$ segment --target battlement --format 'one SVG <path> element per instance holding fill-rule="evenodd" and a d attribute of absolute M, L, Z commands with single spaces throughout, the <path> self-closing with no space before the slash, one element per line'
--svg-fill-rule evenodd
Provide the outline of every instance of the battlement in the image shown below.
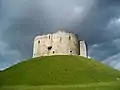
<path fill-rule="evenodd" d="M 80 55 L 86 57 L 87 57 L 87 49 L 85 41 L 79 41 L 77 35 L 76 35 L 72 33 L 67 33 L 64 31 L 58 31 L 58 32 L 51 34 L 43 35 L 39 36 L 41 35 L 35 37 L 34 42 L 33 53 L 33 57 L 47 56 L 50 55 Z"/>

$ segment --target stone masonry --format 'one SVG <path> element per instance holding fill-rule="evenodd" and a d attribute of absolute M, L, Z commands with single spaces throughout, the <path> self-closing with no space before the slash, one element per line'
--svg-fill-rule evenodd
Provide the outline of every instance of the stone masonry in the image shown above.
<path fill-rule="evenodd" d="M 87 52 L 87 47 L 85 41 L 79 41 L 77 35 L 76 35 L 72 33 L 67 33 L 63 31 L 59 31 L 53 34 L 49 34 L 35 37 L 34 42 L 33 53 L 33 57 L 47 56 L 52 55 L 78 55 L 86 57 L 88 56 L 87 54 L 88 50 Z"/>

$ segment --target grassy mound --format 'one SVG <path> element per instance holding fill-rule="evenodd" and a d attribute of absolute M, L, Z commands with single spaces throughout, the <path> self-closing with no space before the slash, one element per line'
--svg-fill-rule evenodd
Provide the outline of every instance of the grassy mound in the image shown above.
<path fill-rule="evenodd" d="M 82 57 L 78 56 L 48 56 L 46 57 L 34 58 L 23 62 L 15 65 L 5 70 L 0 73 L 0 85 L 38 85 L 62 85 L 62 84 L 66 85 L 85 84 L 100 82 L 106 82 L 117 81 L 118 78 L 120 78 L 120 72 L 102 64 L 96 61 Z"/>

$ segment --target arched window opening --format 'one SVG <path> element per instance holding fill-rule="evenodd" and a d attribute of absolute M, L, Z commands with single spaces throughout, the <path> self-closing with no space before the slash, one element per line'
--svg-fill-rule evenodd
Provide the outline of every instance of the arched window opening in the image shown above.
<path fill-rule="evenodd" d="M 40 42 L 41 41 L 38 41 L 38 45 Z"/>
<path fill-rule="evenodd" d="M 71 40 L 71 36 L 69 36 L 69 40 Z"/>
<path fill-rule="evenodd" d="M 50 40 L 50 36 L 49 34 L 49 38 Z"/>

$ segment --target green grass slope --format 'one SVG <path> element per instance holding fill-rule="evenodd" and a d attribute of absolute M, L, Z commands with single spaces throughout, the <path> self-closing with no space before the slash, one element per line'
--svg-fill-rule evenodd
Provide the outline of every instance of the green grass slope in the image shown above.
<path fill-rule="evenodd" d="M 0 73 L 0 84 L 1 86 L 24 85 L 39 85 L 67 85 L 86 84 L 95 83 L 110 82 L 117 81 L 117 78 L 120 78 L 120 72 L 111 68 L 96 61 L 82 57 L 78 56 L 48 56 L 46 57 L 34 58 L 23 62 L 15 65 L 1 72 Z M 13 90 L 12 88 L 11 90 Z M 15 90 L 17 90 L 16 88 Z"/>
<path fill-rule="evenodd" d="M 30 86 L 32 85 L 26 86 L 21 86 L 23 85 L 19 86 L 4 86 L 0 87 L 0 90 L 120 90 L 120 87 L 119 82 L 107 82 L 105 83 L 91 84 L 86 85 L 88 84 L 84 85 L 83 84 L 81 85 L 52 85 L 38 86 Z"/>

